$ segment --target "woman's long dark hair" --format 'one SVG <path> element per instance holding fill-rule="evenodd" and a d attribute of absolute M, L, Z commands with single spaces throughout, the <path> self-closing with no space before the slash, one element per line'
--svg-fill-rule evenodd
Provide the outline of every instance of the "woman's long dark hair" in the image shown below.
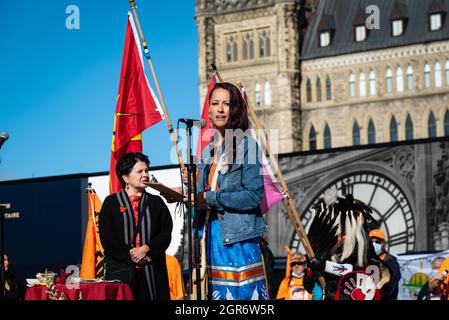
<path fill-rule="evenodd" d="M 15 279 L 15 270 L 11 260 L 8 255 L 6 255 L 8 258 L 8 262 L 9 262 L 8 266 L 8 270 L 5 273 L 5 280 L 8 284 L 10 287 L 10 291 L 11 291 L 17 288 L 17 283 Z"/>
<path fill-rule="evenodd" d="M 230 117 L 227 124 L 225 128 L 225 137 L 224 135 L 225 142 L 229 142 L 229 139 L 226 139 L 226 134 L 228 129 L 235 130 L 241 129 L 243 133 L 251 127 L 251 124 L 248 115 L 247 107 L 239 89 L 234 85 L 230 83 L 224 82 L 222 83 L 217 83 L 211 91 L 209 97 L 209 101 L 212 101 L 212 96 L 214 91 L 218 89 L 223 89 L 228 91 L 230 95 L 230 99 L 229 103 L 230 107 L 229 113 Z M 232 148 L 232 163 L 236 158 L 236 151 L 237 147 L 244 135 L 234 136 L 232 140 L 232 145 L 225 145 L 225 150 L 229 150 L 229 148 Z M 231 164 L 229 164 L 229 169 L 231 168 Z"/>

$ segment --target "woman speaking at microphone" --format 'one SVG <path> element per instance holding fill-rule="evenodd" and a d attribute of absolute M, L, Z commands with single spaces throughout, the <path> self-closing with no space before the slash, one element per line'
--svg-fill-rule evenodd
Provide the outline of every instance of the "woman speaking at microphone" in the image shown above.
<path fill-rule="evenodd" d="M 260 158 L 261 152 L 256 141 L 251 137 L 249 120 L 245 102 L 238 88 L 230 83 L 217 83 L 209 95 L 211 122 L 216 130 L 213 141 L 208 144 L 203 152 L 198 168 L 199 173 L 198 184 L 198 207 L 201 211 L 202 223 L 206 231 L 206 247 L 208 278 L 208 294 L 210 299 L 219 300 L 268 300 L 266 282 L 260 246 L 260 238 L 267 230 L 267 225 L 261 213 L 259 206 L 263 193 L 263 178 Z M 168 201 L 173 201 L 169 196 L 164 195 Z"/>
<path fill-rule="evenodd" d="M 117 193 L 109 195 L 104 201 L 99 218 L 99 229 L 101 242 L 105 253 L 105 280 L 120 280 L 131 285 L 135 300 L 169 300 L 170 298 L 165 252 L 171 242 L 172 220 L 169 210 L 161 198 L 147 193 L 145 189 L 149 183 L 149 160 L 147 156 L 141 153 L 135 152 L 123 155 L 117 163 L 116 172 L 123 189 Z"/>

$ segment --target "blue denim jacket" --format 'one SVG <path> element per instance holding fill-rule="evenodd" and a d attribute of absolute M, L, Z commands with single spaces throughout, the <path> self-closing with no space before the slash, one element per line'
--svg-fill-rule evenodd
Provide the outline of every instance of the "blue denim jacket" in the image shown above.
<path fill-rule="evenodd" d="M 263 195 L 263 178 L 261 162 L 259 158 L 261 151 L 253 138 L 249 136 L 245 136 L 237 148 L 237 155 L 244 156 L 239 161 L 235 161 L 230 170 L 223 174 L 221 171 L 218 176 L 218 182 L 219 190 L 206 192 L 206 204 L 216 210 L 221 232 L 222 244 L 229 245 L 241 241 L 257 237 L 266 232 L 268 227 L 263 217 L 259 206 Z M 200 164 L 198 166 L 199 171 L 198 188 L 199 192 L 204 191 L 208 172 L 212 158 L 210 154 L 211 143 L 204 150 Z M 235 157 L 239 160 L 239 156 Z"/>

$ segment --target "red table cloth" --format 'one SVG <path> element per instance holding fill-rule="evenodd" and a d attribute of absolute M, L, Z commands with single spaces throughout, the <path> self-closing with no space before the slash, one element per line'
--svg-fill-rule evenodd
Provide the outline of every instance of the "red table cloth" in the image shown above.
<path fill-rule="evenodd" d="M 125 283 L 91 283 L 93 284 L 63 285 L 59 284 L 55 286 L 54 291 L 57 292 L 58 299 L 63 291 L 65 300 L 78 300 L 81 292 L 82 296 L 82 300 L 133 300 L 133 295 L 129 284 Z M 39 285 L 27 288 L 25 295 L 25 300 L 49 300 L 47 292 L 48 290 L 47 286 Z"/>

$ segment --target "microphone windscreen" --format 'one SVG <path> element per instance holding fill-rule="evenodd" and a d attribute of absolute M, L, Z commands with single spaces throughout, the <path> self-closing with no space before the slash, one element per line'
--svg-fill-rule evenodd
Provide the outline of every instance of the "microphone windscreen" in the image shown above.
<path fill-rule="evenodd" d="M 1 138 L 6 141 L 9 137 L 8 133 L 4 132 L 0 133 L 0 138 Z"/>

